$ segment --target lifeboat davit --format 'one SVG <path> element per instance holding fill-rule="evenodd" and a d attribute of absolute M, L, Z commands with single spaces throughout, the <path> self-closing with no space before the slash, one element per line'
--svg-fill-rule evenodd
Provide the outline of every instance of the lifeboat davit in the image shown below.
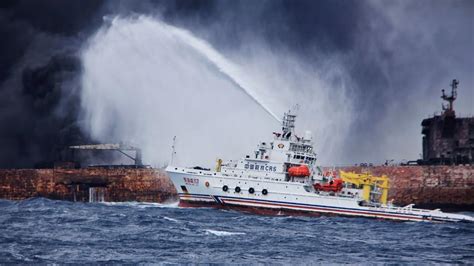
<path fill-rule="evenodd" d="M 310 176 L 310 172 L 309 168 L 305 165 L 300 165 L 302 166 L 294 166 L 289 168 L 288 170 L 288 174 L 293 177 L 305 177 Z"/>
<path fill-rule="evenodd" d="M 316 190 L 330 192 L 338 192 L 342 190 L 343 186 L 343 180 L 339 178 L 338 178 L 331 180 L 329 183 L 325 184 L 319 184 L 321 183 L 314 184 L 314 187 Z"/>

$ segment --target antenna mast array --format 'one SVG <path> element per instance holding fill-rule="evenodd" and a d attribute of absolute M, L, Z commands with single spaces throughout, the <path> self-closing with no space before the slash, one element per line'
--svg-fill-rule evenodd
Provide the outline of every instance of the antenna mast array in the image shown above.
<path fill-rule="evenodd" d="M 451 84 L 450 85 L 452 90 L 450 95 L 449 96 L 445 94 L 445 90 L 443 88 L 442 91 L 442 95 L 441 97 L 443 100 L 448 102 L 448 106 L 446 106 L 443 104 L 442 103 L 442 108 L 444 112 L 444 114 L 448 115 L 452 115 L 456 114 L 454 112 L 453 104 L 457 97 L 457 87 L 459 83 L 459 81 L 455 79 L 453 79 Z"/>

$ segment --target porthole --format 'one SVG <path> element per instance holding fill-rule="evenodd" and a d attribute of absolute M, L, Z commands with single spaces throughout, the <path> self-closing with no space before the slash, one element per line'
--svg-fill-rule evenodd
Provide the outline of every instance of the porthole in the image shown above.
<path fill-rule="evenodd" d="M 235 186 L 235 192 L 239 193 L 241 190 L 241 188 L 237 186 L 236 188 Z"/>
<path fill-rule="evenodd" d="M 226 185 L 224 185 L 222 189 L 223 189 L 224 192 L 227 192 L 228 190 L 228 186 Z"/>
<path fill-rule="evenodd" d="M 268 193 L 267 189 L 263 189 L 262 192 L 263 195 L 267 195 Z"/>
<path fill-rule="evenodd" d="M 248 190 L 250 194 L 253 194 L 255 192 L 254 188 L 249 188 L 249 190 Z"/>

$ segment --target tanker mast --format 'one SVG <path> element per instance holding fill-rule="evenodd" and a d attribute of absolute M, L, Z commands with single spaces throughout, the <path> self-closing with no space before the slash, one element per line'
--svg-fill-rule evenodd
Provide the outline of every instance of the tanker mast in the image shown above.
<path fill-rule="evenodd" d="M 455 79 L 453 79 L 451 85 L 450 83 L 451 89 L 451 95 L 446 95 L 444 89 L 442 89 L 442 95 L 441 97 L 443 100 L 448 102 L 448 106 L 444 106 L 446 105 L 442 104 L 442 109 L 444 112 L 443 114 L 446 116 L 454 116 L 455 114 L 454 107 L 453 109 L 453 104 L 457 97 L 457 87 L 459 83 L 459 81 Z"/>

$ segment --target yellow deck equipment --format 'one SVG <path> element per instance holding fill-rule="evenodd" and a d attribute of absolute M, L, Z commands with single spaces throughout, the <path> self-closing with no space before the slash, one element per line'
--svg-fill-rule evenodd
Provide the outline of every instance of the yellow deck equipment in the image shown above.
<path fill-rule="evenodd" d="M 380 197 L 378 199 L 380 203 L 386 205 L 387 203 L 389 183 L 389 178 L 385 175 L 379 176 L 381 177 L 374 176 L 368 173 L 360 173 L 360 174 L 352 172 L 347 172 L 340 170 L 340 176 L 345 183 L 350 183 L 362 188 L 363 190 L 362 196 L 365 201 L 370 201 L 371 194 L 380 194 Z"/>

